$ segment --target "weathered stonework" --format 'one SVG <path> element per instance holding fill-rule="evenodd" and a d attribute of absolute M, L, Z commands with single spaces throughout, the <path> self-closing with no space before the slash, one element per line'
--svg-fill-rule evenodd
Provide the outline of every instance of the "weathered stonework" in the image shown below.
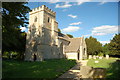
<path fill-rule="evenodd" d="M 62 37 L 58 35 L 58 24 L 56 20 L 56 12 L 53 11 L 44 5 L 41 5 L 43 6 L 34 9 L 29 13 L 30 17 L 29 15 L 29 27 L 26 39 L 26 45 L 25 60 L 28 61 L 41 61 L 45 59 L 64 58 L 68 57 L 67 56 L 65 51 L 67 46 L 69 45 L 70 41 L 69 42 L 69 37 L 63 34 L 62 34 L 63 36 Z M 80 50 L 81 52 L 80 53 L 81 59 L 84 58 L 82 54 L 83 54 L 83 50 L 84 46 L 86 49 L 86 45 L 81 45 L 81 50 Z M 84 40 L 82 38 L 82 44 L 85 44 Z M 84 52 L 85 54 L 87 53 L 85 52 Z"/>
<path fill-rule="evenodd" d="M 60 57 L 58 55 L 58 48 L 57 44 L 59 43 L 57 43 L 58 39 L 57 41 L 58 37 L 57 39 L 58 33 L 57 34 L 58 28 L 58 22 L 57 24 L 55 17 L 56 15 L 57 14 L 44 5 L 41 5 L 43 6 L 34 9 L 28 14 L 30 15 L 29 22 L 29 29 L 27 34 L 26 49 L 25 56 L 25 60 L 32 61 L 33 61 L 35 56 L 36 56 L 36 60 L 41 61 L 39 60 L 47 59 L 56 58 Z"/>

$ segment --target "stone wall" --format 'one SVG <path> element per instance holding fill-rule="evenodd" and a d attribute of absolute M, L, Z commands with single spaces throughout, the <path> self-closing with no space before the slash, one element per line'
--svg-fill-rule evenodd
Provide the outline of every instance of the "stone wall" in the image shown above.
<path fill-rule="evenodd" d="M 86 43 L 84 38 L 83 36 L 81 40 L 80 53 L 80 59 L 87 59 L 87 48 Z"/>
<path fill-rule="evenodd" d="M 66 53 L 67 60 L 68 59 L 73 59 L 78 60 L 78 53 Z"/>

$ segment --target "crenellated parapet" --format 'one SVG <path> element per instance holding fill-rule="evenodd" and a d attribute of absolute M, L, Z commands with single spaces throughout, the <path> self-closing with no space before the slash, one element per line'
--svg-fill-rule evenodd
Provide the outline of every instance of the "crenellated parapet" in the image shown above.
<path fill-rule="evenodd" d="M 54 16 L 56 16 L 56 12 L 53 11 L 44 5 L 41 6 L 33 9 L 32 10 L 30 13 L 30 15 L 41 11 L 44 11 Z"/>

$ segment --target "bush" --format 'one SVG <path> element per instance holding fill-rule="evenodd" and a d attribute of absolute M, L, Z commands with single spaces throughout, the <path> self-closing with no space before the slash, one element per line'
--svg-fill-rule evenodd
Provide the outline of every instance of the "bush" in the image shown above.
<path fill-rule="evenodd" d="M 4 59 L 19 59 L 20 57 L 20 53 L 15 51 L 11 51 L 9 52 L 5 51 L 2 56 Z"/>
<path fill-rule="evenodd" d="M 5 51 L 2 56 L 4 58 L 5 58 L 9 59 L 10 57 L 10 53 L 6 51 Z"/>
<path fill-rule="evenodd" d="M 107 55 L 111 53 L 110 52 L 108 51 L 103 54 Z"/>
<path fill-rule="evenodd" d="M 99 56 L 103 56 L 105 54 L 101 52 L 97 55 Z"/>

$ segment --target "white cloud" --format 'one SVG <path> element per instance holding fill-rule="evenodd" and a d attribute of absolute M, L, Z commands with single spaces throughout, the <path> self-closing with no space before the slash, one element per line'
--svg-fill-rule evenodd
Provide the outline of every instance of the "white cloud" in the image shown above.
<path fill-rule="evenodd" d="M 98 4 L 100 5 L 102 5 L 108 2 L 103 1 Z"/>
<path fill-rule="evenodd" d="M 94 2 L 94 0 L 73 0 L 65 2 L 65 4 L 64 5 L 56 4 L 55 8 L 66 8 L 70 7 L 74 5 L 75 6 L 76 5 L 80 5 L 86 2 Z M 109 1 L 107 0 L 101 0 L 97 2 L 100 2 L 100 5 L 104 4 Z M 60 0 L 50 0 L 50 3 L 55 3 L 60 2 Z M 77 2 L 74 4 L 69 4 L 69 2 Z M 61 0 L 61 2 L 62 2 L 62 1 Z M 96 1 L 95 0 L 95 2 L 96 2 Z"/>
<path fill-rule="evenodd" d="M 77 4 L 78 5 L 80 5 L 86 2 L 89 2 L 93 0 L 76 0 L 78 1 Z"/>
<path fill-rule="evenodd" d="M 100 44 L 101 42 L 104 46 L 106 43 L 110 43 L 110 41 L 100 41 Z"/>
<path fill-rule="evenodd" d="M 105 35 L 118 32 L 118 26 L 105 25 L 101 26 L 93 28 L 92 33 L 92 35 L 98 36 Z"/>
<path fill-rule="evenodd" d="M 102 5 L 108 2 L 118 2 L 120 0 L 101 0 L 97 2 L 100 2 L 99 5 Z"/>
<path fill-rule="evenodd" d="M 83 23 L 81 22 L 77 22 L 69 24 L 70 25 L 78 25 Z"/>
<path fill-rule="evenodd" d="M 92 35 L 90 34 L 86 34 L 88 35 L 84 35 L 84 37 L 90 37 Z"/>
<path fill-rule="evenodd" d="M 81 27 L 73 26 L 69 26 L 66 28 L 62 29 L 62 32 L 66 32 L 64 33 L 69 32 L 74 32 L 79 30 L 80 28 Z"/>
<path fill-rule="evenodd" d="M 77 18 L 77 15 L 75 15 L 69 14 L 68 16 L 72 18 Z"/>
<path fill-rule="evenodd" d="M 67 2 L 66 1 L 64 5 L 56 4 L 55 8 L 67 8 L 73 6 Z"/>
<path fill-rule="evenodd" d="M 21 31 L 24 31 L 28 28 L 25 27 L 20 27 Z"/>
<path fill-rule="evenodd" d="M 56 4 L 55 8 L 66 8 L 70 7 L 74 5 L 80 5 L 86 2 L 92 1 L 90 0 L 75 0 L 76 4 L 69 4 L 69 2 L 73 2 L 75 1 L 71 1 L 67 2 L 69 1 L 65 2 L 65 4 L 64 5 Z M 55 3 L 60 2 L 60 0 L 50 0 L 50 3 Z"/>
<path fill-rule="evenodd" d="M 55 3 L 59 2 L 59 0 L 50 0 L 50 3 Z"/>

